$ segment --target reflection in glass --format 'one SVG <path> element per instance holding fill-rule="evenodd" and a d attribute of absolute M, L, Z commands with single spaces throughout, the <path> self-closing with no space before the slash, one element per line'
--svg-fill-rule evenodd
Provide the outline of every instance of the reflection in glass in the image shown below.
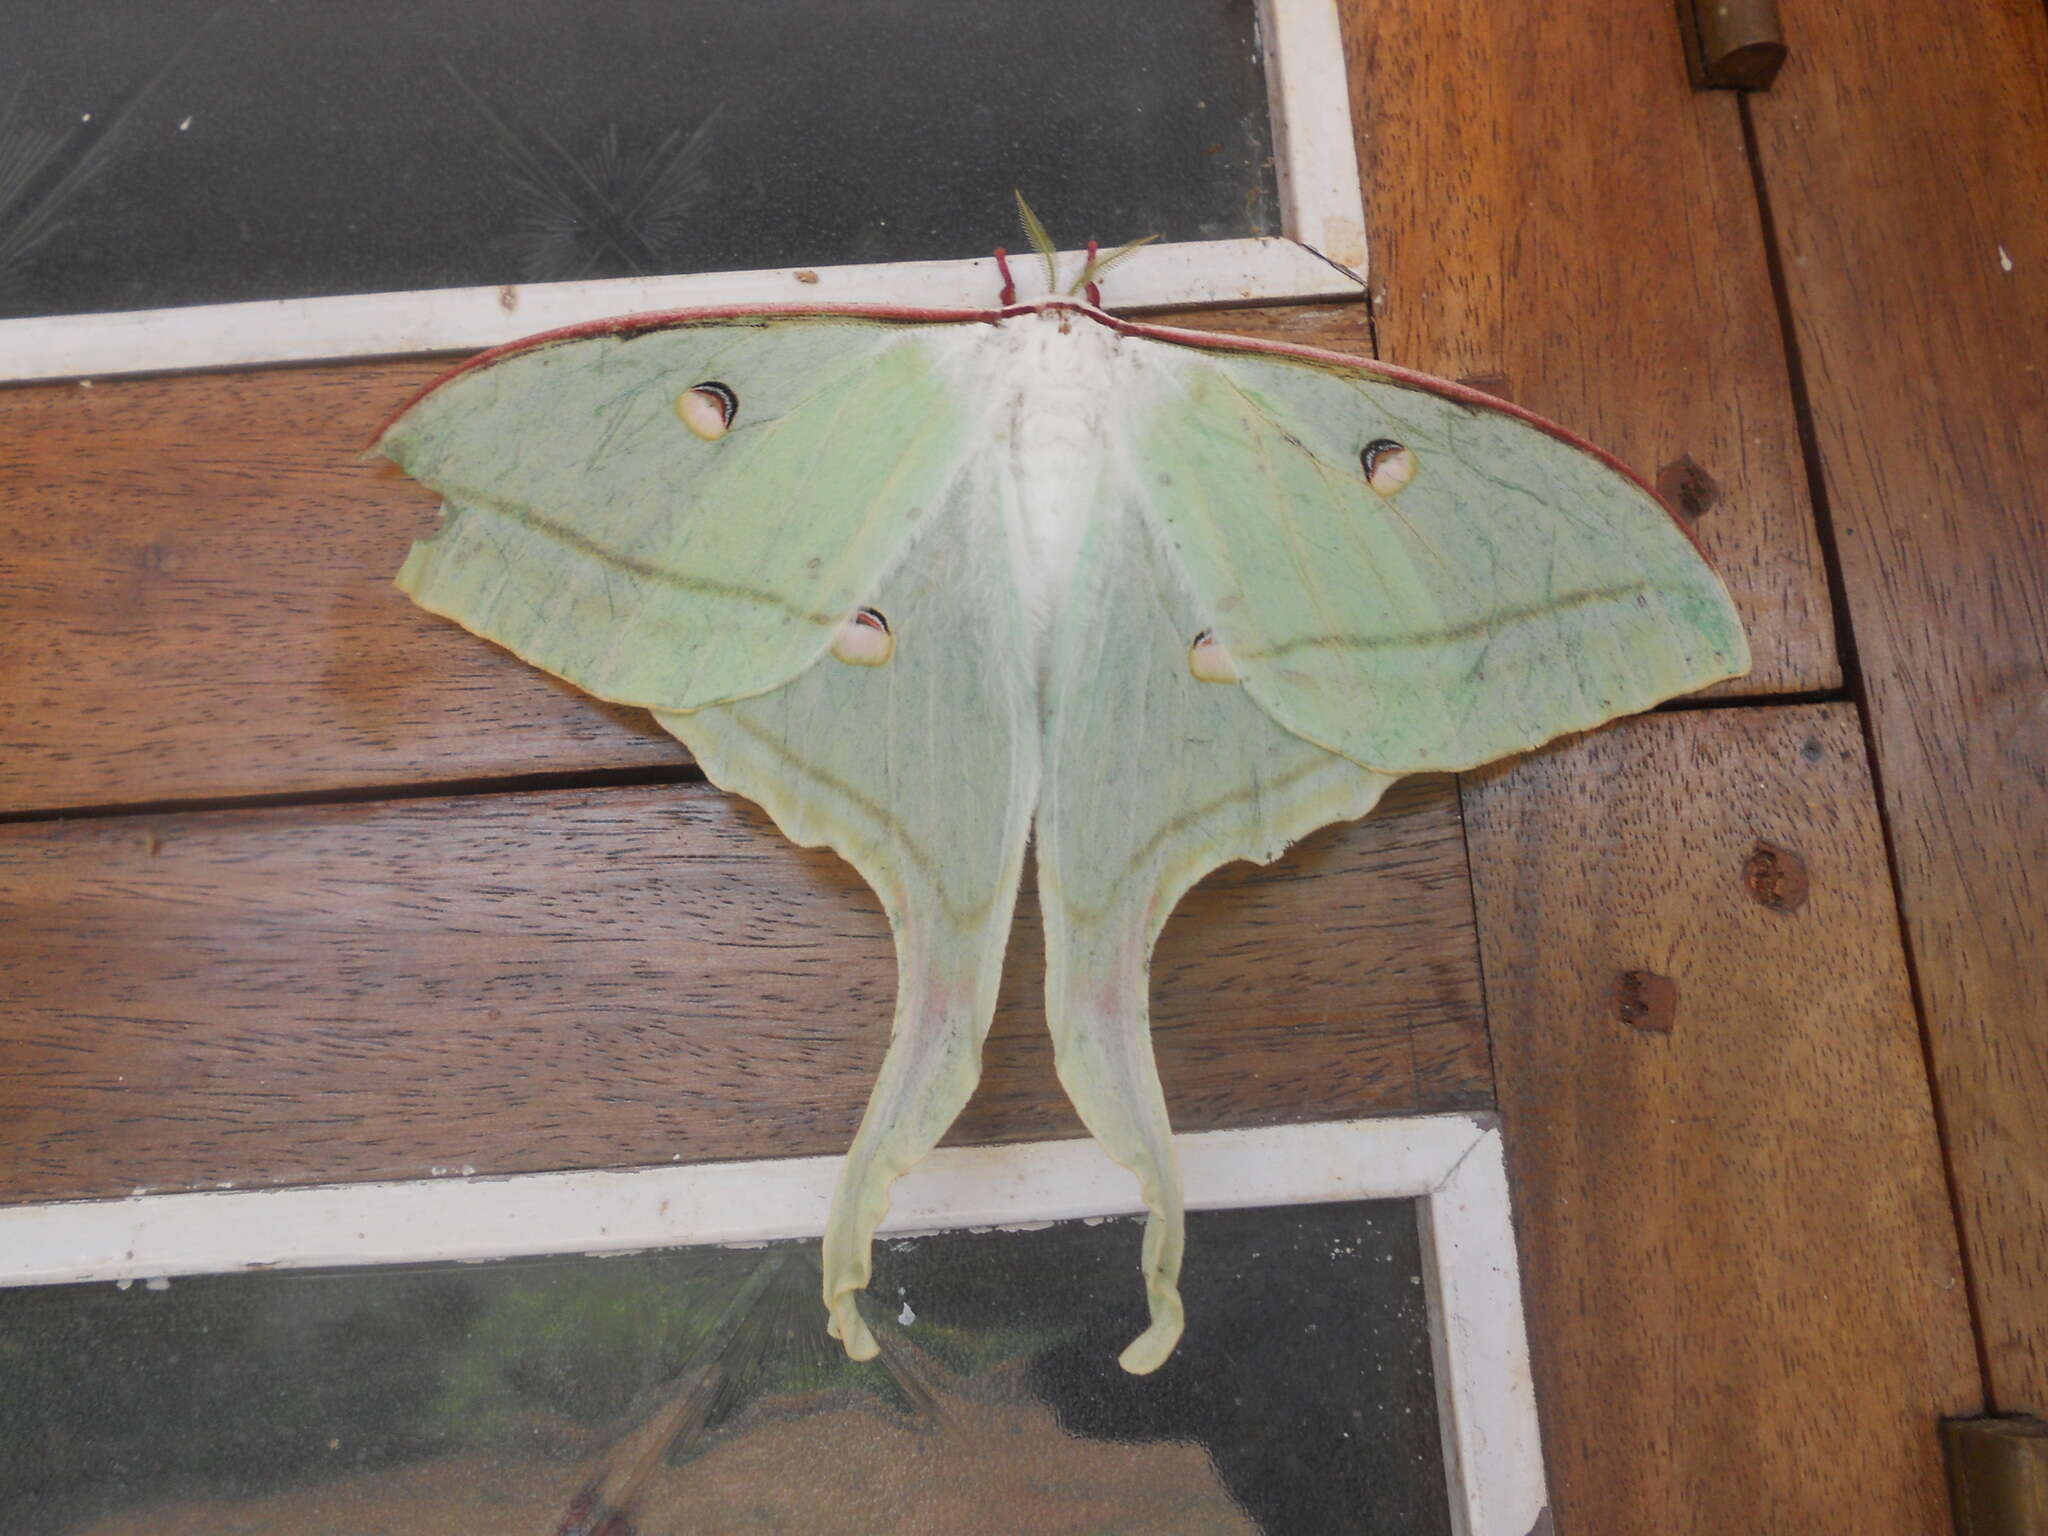
<path fill-rule="evenodd" d="M 1190 1533 L 1448 1532 L 1413 1206 L 1382 1202 L 1196 1213 L 1186 1291 L 1192 1327 L 1179 1353 L 1152 1378 L 1125 1376 L 1113 1356 L 1144 1319 L 1132 1280 L 1138 1225 L 1125 1220 L 885 1241 L 870 1294 L 882 1358 L 857 1366 L 823 1332 L 812 1243 L 419 1268 L 207 1277 L 146 1285 L 40 1287 L 0 1293 L 0 1529 L 102 1536 L 311 1532 L 448 1533 L 879 1532 Z"/>

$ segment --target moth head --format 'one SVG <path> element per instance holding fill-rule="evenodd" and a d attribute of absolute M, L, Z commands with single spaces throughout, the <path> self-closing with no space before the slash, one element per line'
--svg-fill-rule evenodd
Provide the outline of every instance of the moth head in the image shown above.
<path fill-rule="evenodd" d="M 728 431 L 736 417 L 739 403 L 736 392 L 723 382 L 709 380 L 698 383 L 677 396 L 674 405 L 676 415 L 693 434 L 706 441 L 715 441 Z"/>
<path fill-rule="evenodd" d="M 884 615 L 873 607 L 862 607 L 841 624 L 832 646 L 832 653 L 841 661 L 852 665 L 874 667 L 884 665 L 893 656 L 894 636 Z"/>
<path fill-rule="evenodd" d="M 1415 474 L 1416 462 L 1412 451 L 1400 442 L 1389 438 L 1376 438 L 1367 444 L 1360 454 L 1361 465 L 1367 481 L 1373 490 L 1384 497 L 1391 497 L 1408 484 Z"/>
<path fill-rule="evenodd" d="M 1069 297 L 1085 295 L 1090 304 L 1099 307 L 1101 300 L 1099 284 L 1104 273 L 1140 248 L 1160 238 L 1155 234 L 1135 239 L 1106 254 L 1100 252 L 1097 242 L 1089 240 L 1083 265 L 1071 283 L 1061 289 L 1057 247 L 1045 226 L 1019 191 L 1013 191 L 1022 231 L 1044 266 L 1048 294 L 1064 294 Z M 1004 252 L 1000 248 L 994 253 L 1004 277 L 1002 303 L 1006 306 L 1015 300 L 1015 285 L 1009 274 Z"/>

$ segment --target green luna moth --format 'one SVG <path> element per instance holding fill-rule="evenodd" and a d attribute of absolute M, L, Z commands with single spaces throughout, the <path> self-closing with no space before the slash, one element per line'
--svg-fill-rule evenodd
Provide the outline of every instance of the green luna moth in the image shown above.
<path fill-rule="evenodd" d="M 601 698 L 651 710 L 717 784 L 760 803 L 792 842 L 836 849 L 878 893 L 893 927 L 900 976 L 890 1047 L 838 1184 L 821 1258 L 829 1328 L 856 1359 L 878 1352 L 856 1305 L 892 1183 L 935 1145 L 974 1089 L 1027 842 L 1034 843 L 1046 933 L 1046 1008 L 1060 1079 L 1091 1133 L 1136 1175 L 1148 1214 L 1141 1255 L 1151 1323 L 1120 1357 L 1132 1373 L 1156 1369 L 1181 1335 L 1182 1190 L 1148 1037 L 1147 976 L 1152 944 L 1182 893 L 1225 861 L 1271 859 L 1314 827 L 1366 814 L 1398 774 L 1466 769 L 1746 671 L 1746 642 L 1726 593 L 1682 526 L 1621 464 L 1533 415 L 1467 388 L 1350 356 L 1130 322 L 1098 307 L 1092 263 L 1071 295 L 980 310 L 773 306 L 640 316 L 558 331 L 485 354 L 425 392 L 385 429 L 376 447 L 444 498 L 444 526 L 412 550 L 396 580 L 414 600 Z"/>

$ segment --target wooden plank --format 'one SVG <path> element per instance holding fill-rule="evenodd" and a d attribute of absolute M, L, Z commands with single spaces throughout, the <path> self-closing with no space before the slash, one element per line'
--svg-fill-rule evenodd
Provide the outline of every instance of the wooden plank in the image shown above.
<path fill-rule="evenodd" d="M 1517 1209 L 1538 1392 L 1559 1532 L 1740 1536 L 1806 1530 L 1914 1536 L 1948 1528 L 1935 1418 L 1975 1407 L 1979 1390 L 1962 1279 L 1875 806 L 1852 705 L 1690 711 L 1643 717 L 1465 780 L 1491 1033 Z"/>
<path fill-rule="evenodd" d="M 1171 313 L 1155 317 L 1162 323 L 1185 328 L 1328 349 L 1361 357 L 1375 356 L 1368 314 L 1364 303 L 1334 302 L 1259 308 L 1223 309 Z"/>
<path fill-rule="evenodd" d="M 1472 381 L 1558 420 L 1615 453 L 1678 500 L 1707 507 L 1695 525 L 1748 623 L 1756 669 L 1716 691 L 1750 696 L 1837 687 L 1830 600 L 1810 506 L 1763 240 L 1735 102 L 1726 93 L 1692 93 L 1671 0 L 1629 0 L 1570 9 L 1433 0 L 1415 7 L 1344 0 L 1343 12 L 1365 186 L 1378 342 L 1385 360 Z"/>
<path fill-rule="evenodd" d="M 345 787 L 678 765 L 686 756 L 643 712 L 603 705 L 407 602 L 390 581 L 411 540 L 433 530 L 437 499 L 382 461 L 363 461 L 360 450 L 389 414 L 449 364 L 444 360 L 0 389 L 0 504 L 9 507 L 10 539 L 0 550 L 0 585 L 10 602 L 0 634 L 0 813 L 333 790 Z M 1362 305 L 1315 305 L 1292 311 L 1236 310 L 1184 317 L 1182 322 L 1365 352 Z"/>
<path fill-rule="evenodd" d="M 744 802 L 695 785 L 30 822 L 0 828 L 0 1200 L 89 1196 L 216 1185 L 423 1176 L 433 1170 L 510 1171 L 839 1152 L 847 1145 L 885 1046 L 894 987 L 892 948 L 879 907 L 853 872 L 829 854 L 793 850 Z M 1440 777 L 1401 785 L 1369 820 L 1308 838 L 1273 867 L 1230 866 L 1196 889 L 1167 927 L 1153 967 L 1156 1042 L 1176 1123 L 1187 1129 L 1479 1106 L 1491 1101 L 1462 838 L 1453 783 Z M 974 1142 L 1081 1134 L 1054 1080 L 1039 1000 L 1043 964 L 1035 902 L 1026 898 L 980 1092 L 955 1135 Z"/>
<path fill-rule="evenodd" d="M 1876 5 L 1868 0 L 1818 0 L 1785 9 L 1791 59 L 1774 89 L 1751 107 L 1810 404 L 1960 1203 L 1994 1407 L 2048 1415 L 2048 1005 L 2048 499 L 2048 26 L 2039 4 Z"/>
<path fill-rule="evenodd" d="M 300 791 L 580 767 L 678 763 L 680 750 L 642 712 L 607 709 L 444 622 L 415 611 L 389 580 L 411 539 L 434 527 L 435 498 L 360 450 L 385 417 L 445 364 L 421 363 L 111 381 L 0 390 L 0 495 L 12 525 L 0 572 L 11 601 L 0 654 L 0 809 L 17 810 Z"/>

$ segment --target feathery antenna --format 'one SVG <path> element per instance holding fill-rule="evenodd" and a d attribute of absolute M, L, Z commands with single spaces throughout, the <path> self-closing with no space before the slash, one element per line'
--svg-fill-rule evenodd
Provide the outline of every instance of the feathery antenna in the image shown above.
<path fill-rule="evenodd" d="M 1067 291 L 1071 294 L 1080 292 L 1088 286 L 1100 280 L 1102 274 L 1142 247 L 1160 238 L 1156 233 L 1132 240 L 1107 255 L 1097 256 L 1088 261 L 1075 281 Z"/>
<path fill-rule="evenodd" d="M 1048 293 L 1059 293 L 1056 245 L 1044 225 L 1019 191 L 1013 189 L 1023 233 L 1045 264 Z M 1156 233 L 1132 240 L 1105 255 L 1097 255 L 1092 241 L 1087 259 L 1074 281 L 1063 291 L 1069 295 L 1081 294 L 1099 281 L 1103 274 L 1142 247 L 1160 238 Z M 1008 267 L 1002 264 L 1003 251 L 996 254 L 1006 282 L 1002 303 L 1006 305 L 1014 301 L 1014 284 L 1009 282 Z M 1097 296 L 1090 291 L 1090 301 L 1094 302 Z"/>
<path fill-rule="evenodd" d="M 1045 227 L 1018 190 L 1013 189 L 1023 232 L 1045 264 L 1048 292 L 1056 292 L 1058 288 L 1056 262 L 1056 247 Z"/>

